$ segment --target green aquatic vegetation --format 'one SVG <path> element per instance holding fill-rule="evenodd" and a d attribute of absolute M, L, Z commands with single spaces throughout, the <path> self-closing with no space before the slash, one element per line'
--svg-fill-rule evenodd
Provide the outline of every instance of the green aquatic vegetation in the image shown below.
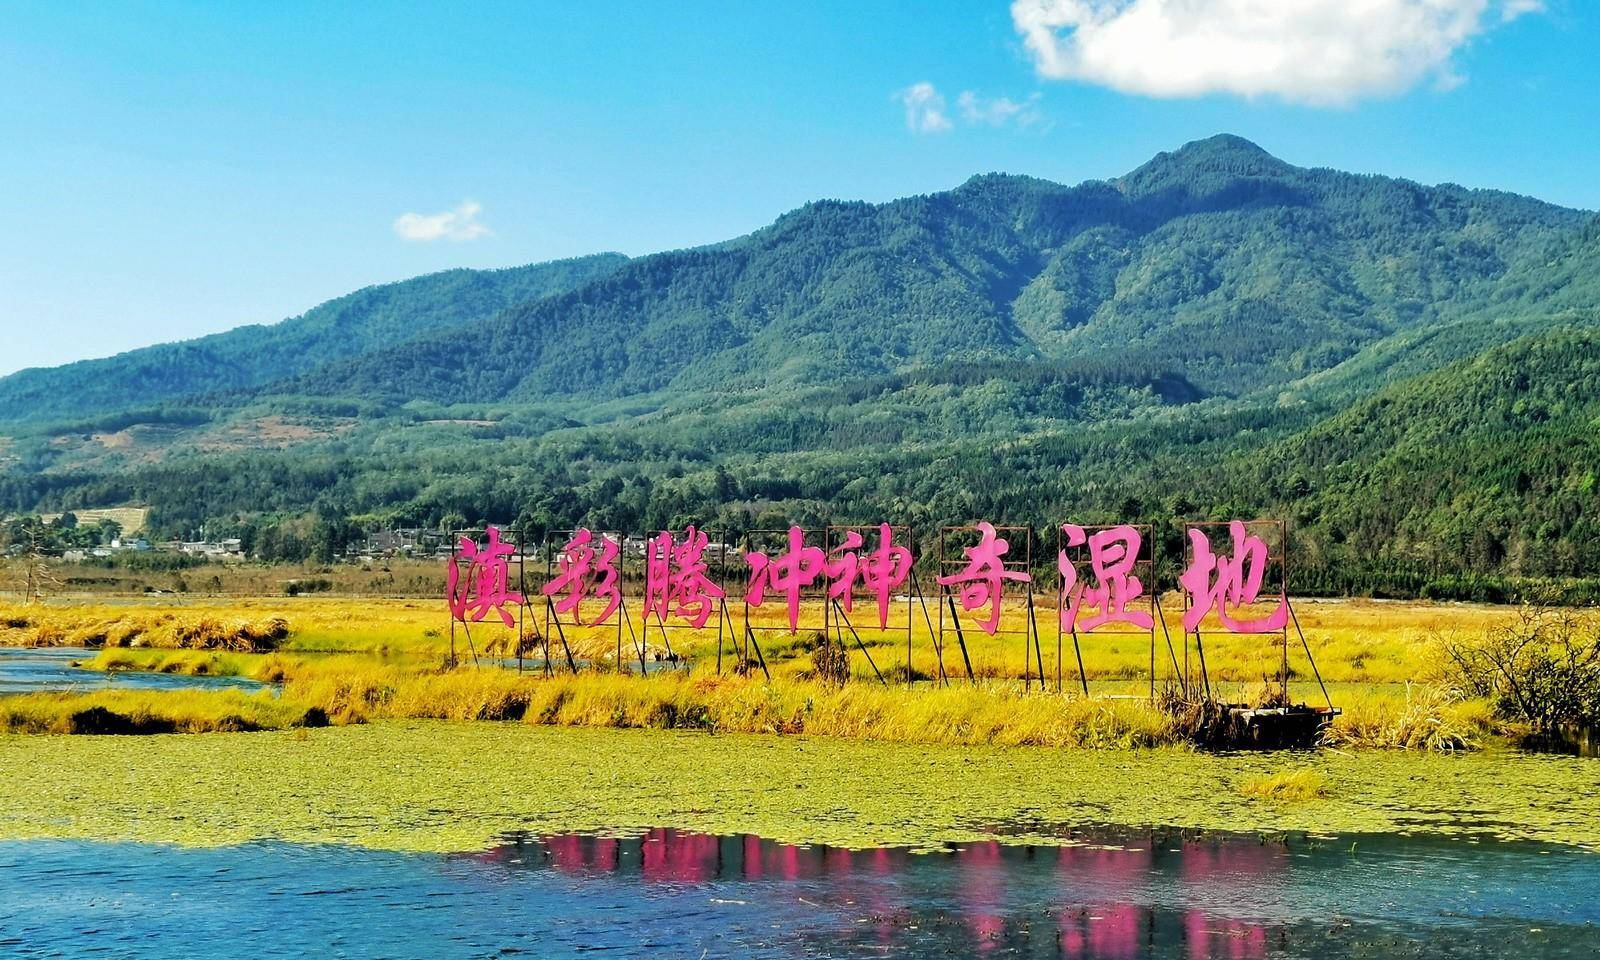
<path fill-rule="evenodd" d="M 820 738 L 384 720 L 366 725 L 263 733 L 132 738 L 0 736 L 0 837 L 52 837 L 213 844 L 269 839 L 423 850 L 475 849 L 510 831 L 628 831 L 661 825 L 720 833 L 750 832 L 787 842 L 930 847 L 988 836 L 996 830 L 1015 842 L 1059 843 L 1072 828 L 1109 824 L 1245 831 L 1392 832 L 1483 835 L 1600 847 L 1600 761 L 1491 751 L 1457 756 L 1382 751 L 1216 755 L 1176 747 L 1140 750 L 911 745 Z M 1288 769 L 1317 771 L 1329 795 L 1285 804 L 1241 795 L 1241 785 Z"/>

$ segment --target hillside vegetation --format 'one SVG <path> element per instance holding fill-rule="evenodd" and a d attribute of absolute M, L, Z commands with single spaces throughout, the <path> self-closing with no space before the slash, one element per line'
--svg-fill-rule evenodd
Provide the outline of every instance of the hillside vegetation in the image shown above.
<path fill-rule="evenodd" d="M 272 325 L 253 325 L 185 342 L 146 347 L 105 359 L 84 361 L 56 368 L 27 370 L 0 379 L 0 419 L 53 420 L 150 408 L 173 400 L 220 397 L 301 373 L 334 360 L 363 354 L 431 333 L 448 332 L 490 317 L 508 307 L 580 286 L 619 267 L 627 259 L 619 254 L 599 255 L 501 270 L 451 270 L 390 284 L 368 287 L 320 305 L 299 316 Z"/>
<path fill-rule="evenodd" d="M 1600 229 L 1594 215 L 1511 194 L 1290 166 L 1238 137 L 1220 136 L 1162 154 L 1124 177 L 1069 187 L 1021 176 L 981 175 L 951 191 L 885 203 L 815 202 L 750 235 L 701 249 L 531 267 L 518 285 L 463 271 L 377 289 L 317 309 L 363 315 L 371 333 L 330 351 L 312 318 L 226 334 L 230 359 L 202 392 L 186 379 L 207 365 L 180 359 L 205 341 L 0 379 L 0 508 L 13 512 L 149 504 L 154 532 L 238 534 L 266 557 L 329 556 L 366 527 L 497 522 L 642 530 L 696 521 L 723 528 L 891 519 L 921 527 L 986 518 L 1026 524 L 1271 513 L 1293 519 L 1300 585 L 1330 590 L 1504 597 L 1528 580 L 1595 577 L 1596 365 L 1600 299 Z M 73 401 L 37 398 L 65 383 L 88 385 Z M 159 356 L 176 372 L 140 375 Z"/>

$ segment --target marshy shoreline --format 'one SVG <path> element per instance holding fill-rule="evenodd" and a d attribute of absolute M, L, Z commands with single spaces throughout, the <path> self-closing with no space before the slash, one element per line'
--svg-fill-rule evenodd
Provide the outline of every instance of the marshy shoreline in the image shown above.
<path fill-rule="evenodd" d="M 977 637 L 970 646 L 978 680 L 877 684 L 861 662 L 843 684 L 816 677 L 805 638 L 774 640 L 765 651 L 772 674 L 713 670 L 715 637 L 681 640 L 692 666 L 637 676 L 604 661 L 615 635 L 573 635 L 590 668 L 578 673 L 506 670 L 504 633 L 477 632 L 482 665 L 452 664 L 436 604 L 322 598 L 194 603 L 44 604 L 1 610 L 0 643 L 15 645 L 103 637 L 83 666 L 111 674 L 242 677 L 272 685 L 270 691 L 115 688 L 0 697 L 0 839 L 55 837 L 206 845 L 263 840 L 438 851 L 481 849 L 504 835 L 678 828 L 716 835 L 755 834 L 778 842 L 928 848 L 1000 838 L 1011 844 L 1061 844 L 1088 828 L 1335 834 L 1415 834 L 1536 841 L 1600 850 L 1600 760 L 1514 751 L 1514 727 L 1493 714 L 1489 700 L 1448 689 L 1430 672 L 1440 635 L 1463 635 L 1516 616 L 1513 608 L 1355 602 L 1308 604 L 1304 612 L 1329 689 L 1344 712 L 1319 750 L 1232 752 L 1194 749 L 1172 717 L 1144 697 L 1146 648 L 1113 641 L 1084 647 L 1093 697 L 1025 689 L 1017 649 Z M 1276 650 L 1248 636 L 1208 643 L 1213 687 L 1246 697 Z M 873 642 L 879 665 L 893 671 L 904 637 Z M 1297 695 L 1316 689 L 1307 677 L 1295 678 Z"/>
<path fill-rule="evenodd" d="M 559 653 L 551 676 L 504 669 L 517 637 L 492 621 L 474 626 L 475 645 L 453 649 L 436 603 L 344 598 L 259 598 L 251 600 L 53 602 L 0 609 L 0 645 L 72 644 L 100 647 L 87 661 L 94 669 L 242 677 L 282 686 L 282 696 L 270 705 L 203 691 L 151 695 L 41 694 L 0 704 L 0 730 L 43 733 L 102 732 L 106 726 L 73 719 L 90 711 L 117 713 L 124 732 L 245 731 L 411 718 L 827 736 L 941 744 L 1132 747 L 1174 744 L 1192 739 L 1192 717 L 1151 704 L 1150 652 L 1141 639 L 1084 637 L 1081 662 L 1066 647 L 1065 663 L 1046 664 L 1047 691 L 1008 641 L 976 635 L 967 642 L 975 681 L 960 674 L 961 660 L 937 664 L 932 636 L 916 635 L 909 653 L 904 634 L 868 635 L 861 651 L 848 650 L 846 684 L 818 676 L 818 637 L 766 635 L 762 668 L 719 670 L 716 630 L 679 633 L 672 648 L 638 648 L 638 655 L 681 657 L 686 668 L 636 676 L 635 650 L 610 629 L 571 630 L 567 635 L 586 670 L 571 676 Z M 1496 717 L 1487 698 L 1466 695 L 1438 678 L 1440 636 L 1457 636 L 1507 620 L 1515 610 L 1445 603 L 1308 602 L 1302 612 L 1321 666 L 1315 681 L 1307 663 L 1296 662 L 1289 693 L 1299 702 L 1321 702 L 1321 682 L 1343 712 L 1324 739 L 1338 748 L 1478 749 L 1517 739 L 1523 732 Z M 1211 690 L 1230 702 L 1259 704 L 1277 670 L 1277 650 L 1257 637 L 1220 635 L 1207 643 Z M 450 668 L 452 653 L 465 662 L 470 655 L 485 665 Z"/>

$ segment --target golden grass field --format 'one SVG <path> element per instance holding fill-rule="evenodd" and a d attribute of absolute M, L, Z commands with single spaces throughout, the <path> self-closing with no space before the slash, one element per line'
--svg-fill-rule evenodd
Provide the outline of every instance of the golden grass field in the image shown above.
<path fill-rule="evenodd" d="M 113 706 L 104 694 L 37 694 L 0 705 L 0 725 L 12 730 L 64 731 L 72 715 L 94 704 L 152 719 L 149 729 L 207 729 L 208 711 L 217 718 L 211 729 L 254 729 L 323 721 L 347 723 L 380 718 L 513 719 L 550 724 L 690 728 L 746 732 L 800 732 L 889 741 L 1096 746 L 1158 744 L 1179 739 L 1168 718 L 1150 706 L 1150 635 L 1088 633 L 1079 643 L 1090 696 L 1085 699 L 1070 635 L 1057 641 L 1054 610 L 1036 610 L 1043 647 L 1025 663 L 1022 633 L 989 636 L 969 626 L 962 632 L 977 683 L 969 682 L 953 629 L 946 628 L 941 684 L 935 609 L 911 611 L 911 690 L 907 688 L 906 607 L 895 609 L 900 630 L 862 632 L 861 646 L 845 631 L 853 681 L 841 687 L 815 680 L 812 660 L 823 616 L 820 603 L 802 608 L 799 633 L 790 636 L 781 604 L 753 609 L 749 623 L 773 680 L 767 682 L 750 647 L 743 677 L 737 669 L 745 624 L 743 604 L 731 604 L 723 624 L 723 675 L 716 674 L 718 631 L 650 628 L 620 632 L 623 670 L 617 670 L 617 626 L 547 629 L 544 609 L 524 610 L 525 674 L 516 673 L 517 632 L 494 619 L 454 630 L 458 667 L 450 670 L 451 624 L 442 601 L 322 597 L 61 600 L 0 606 L 0 645 L 102 646 L 94 667 L 249 676 L 284 683 L 282 704 L 271 710 L 240 707 L 237 694 L 202 692 L 128 693 Z M 1459 748 L 1477 746 L 1494 732 L 1487 704 L 1455 698 L 1438 673 L 1438 646 L 1444 637 L 1476 635 L 1516 615 L 1514 608 L 1465 604 L 1352 600 L 1299 600 L 1294 605 L 1331 698 L 1343 711 L 1330 740 L 1347 745 Z M 1259 700 L 1280 665 L 1279 636 L 1232 635 L 1203 628 L 1207 670 L 1215 696 L 1241 702 Z M 1291 693 L 1297 701 L 1324 702 L 1297 635 L 1290 632 Z M 1184 672 L 1184 637 L 1174 634 L 1172 650 L 1158 628 L 1154 661 L 1158 687 Z M 1002 618 L 1002 630 L 1024 627 L 1027 610 L 1012 605 Z M 572 677 L 557 636 L 564 636 L 582 672 Z M 540 632 L 552 637 L 551 676 L 546 678 Z M 1198 684 L 1199 652 L 1190 641 L 1187 670 Z M 1040 695 L 1037 674 L 1041 659 L 1051 695 Z M 1169 605 L 1163 617 L 1176 630 L 1181 611 Z M 853 619 L 859 627 L 872 613 L 859 606 Z M 650 677 L 638 677 L 641 644 Z"/>
<path fill-rule="evenodd" d="M 209 620 L 231 631 L 247 625 L 262 629 L 275 618 L 285 621 L 288 633 L 274 647 L 285 652 L 354 653 L 389 656 L 442 657 L 450 651 L 450 619 L 442 601 L 343 597 L 185 598 L 165 596 L 108 600 L 49 600 L 31 604 L 0 602 L 0 646 L 186 647 L 179 631 Z M 1430 679 L 1436 637 L 1476 634 L 1516 616 L 1516 607 L 1412 601 L 1298 599 L 1293 604 L 1324 680 L 1337 683 L 1386 684 Z M 1204 628 L 1205 659 L 1213 682 L 1252 683 L 1278 673 L 1278 636 L 1232 635 Z M 1087 633 L 1079 638 L 1088 680 L 1135 684 L 1146 681 L 1152 656 L 1148 634 Z M 791 672 L 809 665 L 803 654 L 822 624 L 820 603 L 802 607 L 799 632 L 790 636 L 781 606 L 753 607 L 749 621 L 763 654 L 775 672 Z M 638 662 L 634 637 L 643 635 L 649 663 L 670 649 L 699 661 L 715 660 L 718 637 L 714 619 L 705 629 L 642 627 L 636 609 L 630 616 L 637 632 L 619 631 L 624 661 Z M 1018 632 L 991 637 L 968 624 L 963 632 L 975 673 L 981 678 L 1023 678 L 1025 639 Z M 902 604 L 889 632 L 862 627 L 869 614 L 859 606 L 853 619 L 878 669 L 904 680 L 907 655 L 906 614 Z M 485 657 L 514 655 L 517 633 L 491 618 L 455 630 L 459 655 L 469 660 L 473 650 Z M 612 623 L 602 627 L 564 627 L 564 635 L 578 658 L 615 665 L 619 630 Z M 933 631 L 918 610 L 912 619 L 911 662 L 918 677 L 938 675 L 937 608 L 929 603 Z M 1054 610 L 1042 607 L 1037 612 L 1046 675 L 1053 685 L 1058 672 Z M 730 659 L 746 622 L 742 605 L 733 603 L 724 626 L 724 656 Z M 943 670 L 952 679 L 965 679 L 963 661 L 947 619 Z M 1290 630 L 1290 662 L 1295 674 L 1314 686 L 1299 640 Z M 1179 663 L 1184 653 L 1177 605 L 1162 607 Z M 1078 681 L 1070 636 L 1063 640 L 1060 672 L 1069 687 Z M 544 610 L 532 609 L 525 616 L 525 636 L 546 632 Z M 1157 671 L 1170 671 L 1172 658 L 1158 626 L 1156 633 Z M 855 674 L 865 679 L 874 675 L 847 631 Z M 1008 604 L 1001 628 L 1019 628 L 1026 619 L 1020 606 Z M 1198 654 L 1190 644 L 1191 665 L 1198 670 Z"/>

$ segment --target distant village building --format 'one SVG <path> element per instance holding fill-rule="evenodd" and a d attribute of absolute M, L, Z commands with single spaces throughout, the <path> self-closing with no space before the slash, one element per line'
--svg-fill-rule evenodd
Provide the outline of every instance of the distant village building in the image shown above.
<path fill-rule="evenodd" d="M 176 543 L 176 549 L 185 554 L 213 559 L 234 559 L 243 557 L 242 540 L 238 538 L 230 538 L 219 541 L 185 541 Z"/>
<path fill-rule="evenodd" d="M 366 557 L 392 557 L 397 556 L 420 557 L 447 557 L 452 545 L 449 536 L 436 530 L 419 528 L 397 528 L 369 533 L 365 539 L 361 552 Z"/>

